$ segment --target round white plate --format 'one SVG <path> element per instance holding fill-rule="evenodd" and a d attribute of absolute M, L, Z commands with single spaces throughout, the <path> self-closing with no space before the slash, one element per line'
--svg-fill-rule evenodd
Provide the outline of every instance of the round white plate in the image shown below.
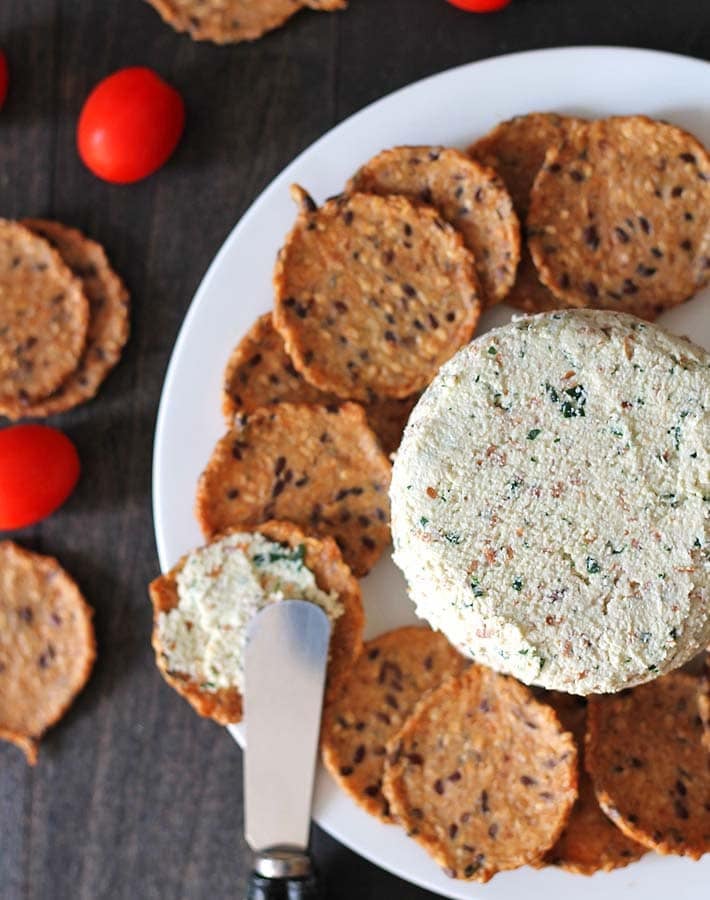
<path fill-rule="evenodd" d="M 592 117 L 640 112 L 684 126 L 710 145 L 710 64 L 684 57 L 634 49 L 588 47 L 537 51 L 505 56 L 456 68 L 412 85 L 378 101 L 333 129 L 293 161 L 267 188 L 238 223 L 215 258 L 195 296 L 176 343 L 163 388 L 155 439 L 153 485 L 155 531 L 161 566 L 166 571 L 184 553 L 203 541 L 192 512 L 196 481 L 225 425 L 220 412 L 221 375 L 230 351 L 258 315 L 271 308 L 271 277 L 275 256 L 296 215 L 287 189 L 293 181 L 304 185 L 318 201 L 339 192 L 356 167 L 381 149 L 398 144 L 445 144 L 464 148 L 499 121 L 527 111 L 549 110 Z M 322 770 L 317 781 L 314 818 L 325 830 L 362 855 L 403 878 L 450 898 L 486 897 L 490 900 L 546 900 L 571 894 L 578 900 L 599 896 L 663 900 L 704 895 L 710 882 L 710 855 L 700 862 L 650 855 L 627 868 L 586 878 L 550 869 L 538 871 L 527 868 L 499 875 L 487 886 L 451 881 L 398 827 L 382 825 L 355 806 Z M 363 582 L 368 636 L 414 620 L 401 577 L 387 558 Z M 662 317 L 663 325 L 710 348 L 709 291 Z M 485 315 L 478 333 L 509 320 L 513 310 L 502 306 Z"/>

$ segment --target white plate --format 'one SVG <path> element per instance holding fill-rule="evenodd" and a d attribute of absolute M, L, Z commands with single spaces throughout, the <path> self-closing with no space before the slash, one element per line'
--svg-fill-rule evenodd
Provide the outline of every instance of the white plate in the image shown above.
<path fill-rule="evenodd" d="M 289 165 L 259 197 L 230 234 L 199 287 L 178 337 L 164 384 L 155 439 L 153 485 L 155 532 L 163 571 L 203 539 L 193 517 L 194 487 L 215 443 L 225 430 L 219 406 L 222 372 L 231 349 L 259 314 L 271 308 L 271 276 L 275 255 L 296 214 L 287 189 L 292 182 L 302 183 L 318 201 L 338 192 L 355 169 L 377 151 L 396 144 L 442 144 L 464 147 L 499 121 L 527 111 L 548 110 L 591 116 L 644 113 L 685 126 L 710 145 L 710 64 L 678 56 L 641 50 L 590 47 L 547 50 L 512 55 L 463 66 L 411 85 L 371 105 L 326 134 Z M 403 878 L 450 898 L 509 900 L 561 897 L 572 891 L 576 900 L 598 896 L 600 889 L 608 899 L 622 896 L 655 900 L 703 895 L 710 881 L 710 856 L 699 862 L 651 855 L 628 868 L 587 878 L 552 870 L 523 869 L 499 875 L 486 887 L 451 880 L 398 828 L 381 824 L 356 807 L 322 770 L 317 783 L 314 818 L 325 830 L 362 855 Z M 400 576 L 389 559 L 383 559 L 363 583 L 368 635 L 415 620 Z M 662 324 L 710 348 L 709 291 L 662 317 Z M 512 310 L 502 306 L 485 315 L 479 332 L 509 320 Z"/>

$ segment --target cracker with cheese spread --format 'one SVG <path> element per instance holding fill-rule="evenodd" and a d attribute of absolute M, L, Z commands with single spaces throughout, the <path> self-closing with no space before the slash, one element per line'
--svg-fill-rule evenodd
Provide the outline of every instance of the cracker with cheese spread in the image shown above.
<path fill-rule="evenodd" d="M 344 677 L 361 649 L 364 617 L 359 586 L 330 537 L 320 540 L 307 536 L 292 523 L 272 521 L 251 529 L 245 527 L 227 530 L 205 546 L 184 556 L 174 568 L 151 583 L 149 590 L 154 609 L 153 643 L 157 664 L 166 681 L 201 714 L 223 724 L 240 722 L 243 713 L 242 694 L 244 683 L 243 656 L 248 622 L 264 606 L 285 599 L 303 599 L 321 605 L 333 623 L 331 638 L 326 699 L 337 695 Z"/>

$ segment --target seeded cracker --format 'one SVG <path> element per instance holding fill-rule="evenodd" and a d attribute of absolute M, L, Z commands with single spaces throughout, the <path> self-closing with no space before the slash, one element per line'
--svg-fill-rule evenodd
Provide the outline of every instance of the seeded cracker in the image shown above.
<path fill-rule="evenodd" d="M 0 542 L 0 738 L 14 742 L 23 749 L 30 764 L 36 763 L 38 743 L 45 731 L 60 719 L 87 681 L 96 655 L 91 608 L 87 605 L 76 584 L 55 559 L 29 552 L 9 541 Z"/>
<path fill-rule="evenodd" d="M 710 850 L 710 760 L 702 742 L 702 725 L 698 708 L 698 678 L 685 673 L 677 672 L 623 693 L 590 699 L 587 724 L 586 765 L 602 808 L 624 833 L 659 853 L 685 855 L 696 859 Z"/>
<path fill-rule="evenodd" d="M 129 295 L 122 281 L 111 267 L 102 246 L 77 230 L 57 222 L 29 218 L 22 223 L 33 232 L 46 240 L 58 251 L 64 262 L 81 282 L 89 304 L 89 319 L 86 345 L 77 367 L 48 398 L 26 404 L 22 410 L 22 417 L 44 417 L 63 412 L 93 397 L 108 374 L 118 361 L 129 334 Z"/>
<path fill-rule="evenodd" d="M 703 729 L 703 743 L 707 751 L 710 752 L 710 652 L 705 652 L 704 669 L 700 685 L 698 703 Z"/>
<path fill-rule="evenodd" d="M 520 254 L 520 226 L 508 191 L 494 170 L 480 165 L 458 150 L 436 146 L 404 146 L 383 151 L 359 169 L 348 185 L 348 191 L 358 191 L 383 195 L 398 194 L 435 207 L 444 219 L 454 226 L 462 235 L 465 245 L 472 251 L 478 275 L 487 305 L 491 305 L 504 299 L 512 287 Z"/>
<path fill-rule="evenodd" d="M 691 135 L 673 126 L 639 116 L 612 118 L 570 127 L 564 145 L 550 150 L 533 186 L 528 224 L 529 246 L 541 279 L 557 296 L 576 306 L 587 305 L 631 313 L 652 320 L 665 309 L 683 302 L 705 285 L 710 277 L 710 160 L 703 146 Z"/>
<path fill-rule="evenodd" d="M 359 585 L 344 563 L 336 545 L 329 537 L 321 540 L 305 536 L 296 526 L 286 522 L 271 521 L 253 529 L 242 527 L 225 531 L 256 531 L 269 539 L 293 548 L 305 546 L 305 565 L 314 573 L 318 587 L 327 592 L 336 592 L 344 610 L 335 623 L 331 636 L 326 700 L 337 695 L 343 680 L 361 649 L 364 618 Z M 209 717 L 222 724 L 236 723 L 242 719 L 242 696 L 236 688 L 225 688 L 213 691 L 180 673 L 168 670 L 156 623 L 160 614 L 178 606 L 177 577 L 187 558 L 183 557 L 174 568 L 151 583 L 149 590 L 154 609 L 154 625 L 152 641 L 158 666 L 165 680 L 193 706 L 200 715 Z"/>
<path fill-rule="evenodd" d="M 521 222 L 525 222 L 528 213 L 529 197 L 535 178 L 544 161 L 547 149 L 561 142 L 568 126 L 583 120 L 569 118 L 552 113 L 532 113 L 519 116 L 499 124 L 470 147 L 468 152 L 477 161 L 496 170 L 505 184 L 513 199 L 514 206 Z M 526 245 L 521 248 L 521 257 L 515 283 L 505 301 L 528 313 L 544 312 L 565 307 L 565 303 L 557 298 L 540 281 Z"/>
<path fill-rule="evenodd" d="M 381 792 L 386 753 L 385 745 L 400 728 L 417 703 L 426 692 L 439 686 L 447 677 L 461 673 L 467 662 L 443 636 L 425 627 L 402 627 L 386 633 L 366 643 L 360 656 L 346 677 L 341 695 L 325 709 L 322 736 L 322 746 L 324 763 L 338 783 L 356 802 L 373 815 L 387 822 L 391 822 L 388 805 Z"/>
<path fill-rule="evenodd" d="M 76 366 L 84 347 L 88 321 L 88 304 L 79 280 L 75 278 L 49 243 L 18 223 L 0 219 L 0 415 L 19 416 L 27 402 L 45 397 L 57 388 Z"/>
<path fill-rule="evenodd" d="M 586 699 L 573 695 L 547 691 L 541 699 L 550 704 L 557 714 L 563 727 L 574 735 L 578 750 L 579 766 L 578 796 L 565 829 L 556 843 L 543 859 L 542 864 L 553 865 L 577 874 L 591 875 L 598 871 L 608 871 L 625 866 L 638 859 L 647 852 L 646 848 L 623 834 L 602 811 L 598 804 L 590 777 L 583 768 L 584 741 L 586 722 Z"/>
<path fill-rule="evenodd" d="M 186 32 L 196 41 L 207 40 L 219 44 L 256 40 L 267 32 L 280 26 L 303 7 L 327 11 L 345 8 L 346 0 L 148 0 L 167 24 L 177 31 Z"/>
<path fill-rule="evenodd" d="M 225 373 L 222 400 L 223 413 L 228 426 L 232 425 L 235 415 L 240 411 L 249 413 L 258 408 L 280 402 L 332 404 L 341 402 L 334 394 L 325 393 L 309 384 L 295 369 L 286 351 L 282 338 L 273 326 L 271 312 L 260 317 L 235 348 L 230 357 Z M 376 398 L 365 406 L 370 427 L 375 431 L 385 452 L 390 453 L 397 449 L 409 415 L 417 399 L 417 395 L 405 398 Z"/>
<path fill-rule="evenodd" d="M 572 736 L 563 731 L 553 710 L 535 700 L 531 692 L 520 683 L 475 664 L 466 673 L 450 680 L 423 699 L 397 735 L 389 743 L 383 790 L 393 815 L 451 876 L 486 883 L 496 872 L 513 869 L 537 859 L 554 844 L 566 822 L 576 797 L 577 755 Z"/>
<path fill-rule="evenodd" d="M 391 467 L 367 423 L 362 408 L 352 403 L 329 406 L 281 403 L 236 418 L 233 428 L 218 442 L 198 485 L 196 514 L 204 534 L 209 537 L 232 526 L 253 525 L 274 518 L 293 522 L 314 536 L 333 536 L 355 575 L 362 576 L 369 571 L 389 543 L 389 506 L 388 495 Z"/>
<path fill-rule="evenodd" d="M 367 403 L 374 396 L 406 397 L 426 386 L 442 363 L 470 338 L 481 310 L 472 257 L 458 233 L 429 207 L 415 205 L 403 197 L 356 194 L 329 200 L 319 209 L 302 189 L 294 187 L 294 197 L 301 203 L 301 212 L 280 253 L 274 276 L 276 301 L 273 320 L 296 367 L 315 387 Z"/>
<path fill-rule="evenodd" d="M 536 176 L 544 161 L 547 149 L 561 143 L 568 127 L 583 120 L 563 116 L 553 113 L 531 113 L 518 116 L 498 124 L 491 131 L 468 148 L 469 155 L 481 164 L 493 168 L 503 180 L 512 198 L 516 210 L 523 222 L 528 212 L 530 191 Z"/>

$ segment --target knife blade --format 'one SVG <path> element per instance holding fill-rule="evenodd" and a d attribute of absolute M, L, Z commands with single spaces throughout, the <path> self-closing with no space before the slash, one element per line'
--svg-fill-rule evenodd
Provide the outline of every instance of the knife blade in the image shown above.
<path fill-rule="evenodd" d="M 248 629 L 245 656 L 244 718 L 246 743 L 244 768 L 245 828 L 246 839 L 256 856 L 255 870 L 251 880 L 249 897 L 280 896 L 275 885 L 289 879 L 301 879 L 302 888 L 313 879 L 307 851 L 312 798 L 331 625 L 326 613 L 315 604 L 306 601 L 286 600 L 268 606 L 255 616 Z M 313 884 L 299 896 L 315 896 Z"/>

